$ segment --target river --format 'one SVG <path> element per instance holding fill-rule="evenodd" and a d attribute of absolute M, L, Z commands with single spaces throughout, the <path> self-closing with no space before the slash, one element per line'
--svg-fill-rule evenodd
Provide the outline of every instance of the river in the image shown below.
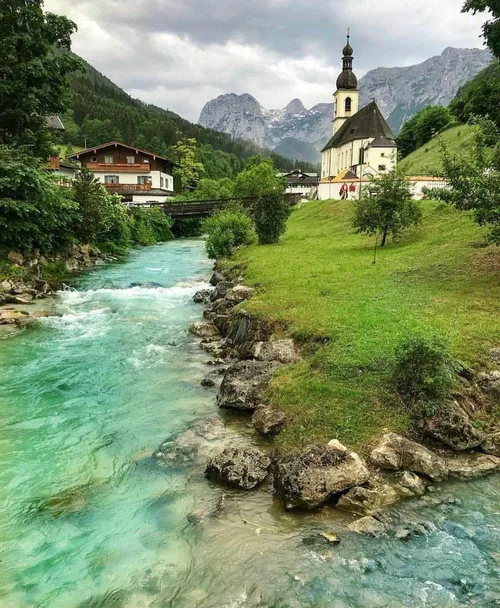
<path fill-rule="evenodd" d="M 221 377 L 187 331 L 188 324 L 200 318 L 201 308 L 191 301 L 195 291 L 206 284 L 211 269 L 200 240 L 183 240 L 133 251 L 124 262 L 96 269 L 79 279 L 78 290 L 57 295 L 56 314 L 19 335 L 0 342 L 0 608 L 84 608 L 239 608 L 324 608 L 443 608 L 463 606 L 493 607 L 500 605 L 500 490 L 497 477 L 466 484 L 440 484 L 429 497 L 400 505 L 395 511 L 406 518 L 428 522 L 429 533 L 406 540 L 366 538 L 347 532 L 348 517 L 330 509 L 308 516 L 285 513 L 266 487 L 247 495 L 214 487 L 202 477 L 206 455 L 219 449 L 228 433 L 237 433 L 241 444 L 254 441 L 248 419 L 225 414 L 228 427 L 225 431 L 215 405 L 215 390 L 199 386 L 204 376 Z M 319 541 L 317 533 L 334 529 L 342 541 L 335 547 Z M 132 282 L 153 282 L 161 283 L 162 288 L 128 287 Z M 162 458 L 154 457 L 159 446 L 167 439 Z"/>

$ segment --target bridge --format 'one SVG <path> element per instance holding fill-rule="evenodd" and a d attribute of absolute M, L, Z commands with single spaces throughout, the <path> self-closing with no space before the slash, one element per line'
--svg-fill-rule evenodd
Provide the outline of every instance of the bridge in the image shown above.
<path fill-rule="evenodd" d="M 208 217 L 217 211 L 224 208 L 232 203 L 239 203 L 246 207 L 251 207 L 255 199 L 249 198 L 232 198 L 230 199 L 198 200 L 183 201 L 175 202 L 174 201 L 141 203 L 131 202 L 127 203 L 128 208 L 132 209 L 150 207 L 154 207 L 161 208 L 165 213 L 173 219 L 184 219 Z M 284 195 L 290 206 L 295 205 L 300 198 L 300 195 Z"/>

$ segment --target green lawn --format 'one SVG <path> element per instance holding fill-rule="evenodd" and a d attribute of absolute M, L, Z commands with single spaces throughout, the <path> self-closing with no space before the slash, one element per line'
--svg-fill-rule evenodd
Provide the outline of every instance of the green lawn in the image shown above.
<path fill-rule="evenodd" d="M 431 175 L 441 170 L 442 166 L 442 155 L 440 147 L 441 138 L 451 154 L 462 152 L 472 145 L 474 133 L 473 127 L 466 125 L 461 125 L 449 129 L 438 135 L 418 149 L 409 155 L 399 163 L 398 167 L 404 174 L 410 176 L 423 175 Z"/>
<path fill-rule="evenodd" d="M 404 409 L 387 387 L 394 347 L 406 336 L 416 333 L 434 334 L 448 338 L 454 356 L 474 367 L 486 365 L 488 348 L 500 345 L 500 247 L 486 246 L 486 233 L 469 219 L 443 204 L 423 202 L 424 224 L 396 243 L 391 242 L 379 251 L 376 265 L 372 264 L 374 239 L 355 234 L 350 225 L 352 202 L 309 202 L 291 215 L 287 231 L 280 244 L 272 246 L 253 246 L 240 250 L 235 257 L 235 262 L 244 264 L 246 283 L 258 287 L 259 294 L 245 305 L 252 313 L 281 322 L 288 332 L 304 345 L 305 358 L 298 364 L 284 369 L 269 388 L 269 400 L 288 412 L 289 424 L 276 441 L 279 449 L 287 449 L 316 440 L 328 440 L 334 438 L 359 447 L 384 429 L 404 430 L 408 423 Z"/>

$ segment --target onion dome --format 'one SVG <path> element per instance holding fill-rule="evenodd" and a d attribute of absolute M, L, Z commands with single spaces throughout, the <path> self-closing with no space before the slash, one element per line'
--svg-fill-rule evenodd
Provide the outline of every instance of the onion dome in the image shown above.
<path fill-rule="evenodd" d="M 343 50 L 343 70 L 337 80 L 337 89 L 350 90 L 357 90 L 358 82 L 356 77 L 352 70 L 353 62 L 353 50 L 350 44 L 350 36 L 348 30 L 347 39 L 347 43 Z"/>
<path fill-rule="evenodd" d="M 353 50 L 349 42 L 349 35 L 348 37 L 348 41 L 346 45 L 343 50 L 343 56 L 346 57 L 351 57 L 353 54 Z"/>

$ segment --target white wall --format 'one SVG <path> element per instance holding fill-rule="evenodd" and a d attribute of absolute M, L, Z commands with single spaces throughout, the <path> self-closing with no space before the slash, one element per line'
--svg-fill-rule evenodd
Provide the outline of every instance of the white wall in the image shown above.
<path fill-rule="evenodd" d="M 119 176 L 119 184 L 132 185 L 138 185 L 137 177 L 151 177 L 152 185 L 152 189 L 161 189 L 161 176 L 165 181 L 162 189 L 167 190 L 173 190 L 173 176 L 159 171 L 152 171 L 148 173 L 117 172 L 110 171 L 108 172 L 93 172 L 93 174 L 101 183 L 105 184 L 105 176 L 110 175 L 115 175 Z"/>
<path fill-rule="evenodd" d="M 322 153 L 322 161 L 321 178 L 331 178 L 336 177 L 342 170 L 349 169 L 354 166 L 359 166 L 360 150 L 365 147 L 363 170 L 367 168 L 371 169 L 370 173 L 376 174 L 379 173 L 378 167 L 382 165 L 386 165 L 386 173 L 394 168 L 397 161 L 397 148 L 367 148 L 367 145 L 372 142 L 374 138 L 365 139 L 349 142 L 340 147 L 329 149 Z M 357 167 L 355 171 L 360 171 Z"/>
<path fill-rule="evenodd" d="M 132 201 L 135 203 L 139 203 L 147 205 L 150 202 L 155 202 L 164 203 L 175 198 L 171 196 L 152 196 L 145 193 L 142 195 L 132 195 Z"/>
<path fill-rule="evenodd" d="M 410 184 L 414 200 L 422 200 L 424 196 L 423 192 L 424 188 L 430 189 L 445 188 L 448 186 L 446 180 L 423 178 L 419 179 L 409 178 Z M 325 180 L 319 184 L 318 195 L 319 200 L 340 199 L 340 189 L 343 182 L 333 182 Z M 358 181 L 345 181 L 349 187 L 353 183 L 356 188 L 355 192 L 349 192 L 349 199 L 358 199 L 360 191 L 367 187 L 369 180 L 365 179 Z M 432 194 L 427 197 L 432 199 Z"/>

